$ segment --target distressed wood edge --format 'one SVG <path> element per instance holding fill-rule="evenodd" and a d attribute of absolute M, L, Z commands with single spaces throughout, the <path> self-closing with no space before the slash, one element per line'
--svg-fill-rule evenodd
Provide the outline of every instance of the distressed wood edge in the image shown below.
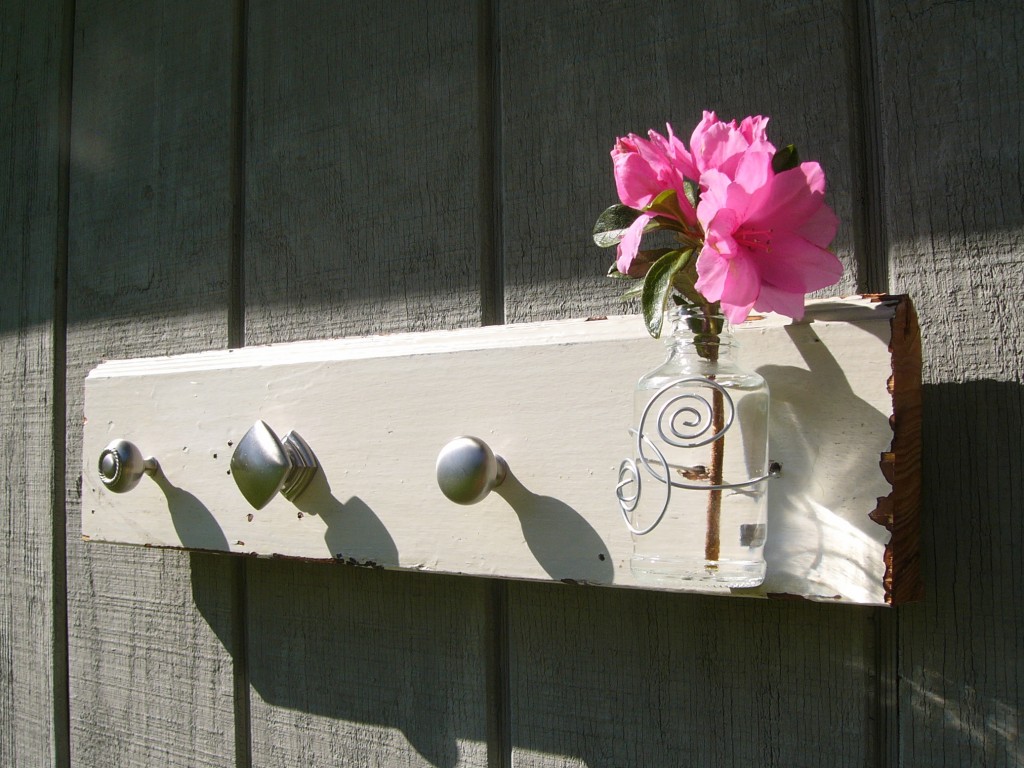
<path fill-rule="evenodd" d="M 892 374 L 888 383 L 893 405 L 890 423 L 894 434 L 890 449 L 880 455 L 880 469 L 893 490 L 888 496 L 879 498 L 876 508 L 869 515 L 873 521 L 885 527 L 892 534 L 883 554 L 885 566 L 883 585 L 886 604 L 893 606 L 924 599 L 924 591 L 920 563 L 922 377 L 922 358 L 920 330 L 916 312 L 909 295 L 878 296 L 878 301 L 894 303 L 895 310 L 891 322 L 890 348 L 892 363 Z"/>

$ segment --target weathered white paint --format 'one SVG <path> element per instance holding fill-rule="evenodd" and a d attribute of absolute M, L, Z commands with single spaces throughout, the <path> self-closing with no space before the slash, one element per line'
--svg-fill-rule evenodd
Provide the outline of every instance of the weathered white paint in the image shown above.
<path fill-rule="evenodd" d="M 633 383 L 640 375 L 660 362 L 664 351 L 647 337 L 637 317 L 615 317 L 280 345 L 101 364 L 87 379 L 82 535 L 97 541 L 359 562 L 389 568 L 640 587 L 629 570 L 631 543 L 613 494 L 619 462 L 627 454 Z M 881 604 L 887 530 L 867 519 L 878 499 L 892 490 L 878 469 L 879 455 L 890 446 L 890 306 L 859 299 L 815 303 L 802 324 L 773 317 L 750 321 L 736 330 L 744 364 L 762 372 L 772 389 L 772 455 L 785 469 L 769 488 L 769 577 L 756 594 L 786 593 L 819 599 Z M 281 434 L 294 429 L 309 442 L 323 470 L 294 504 L 279 496 L 260 512 L 248 507 L 228 473 L 232 448 L 258 418 Z M 435 480 L 436 454 L 448 440 L 463 433 L 479 436 L 508 461 L 512 475 L 494 494 L 475 506 L 461 507 L 442 497 Z M 163 474 L 120 496 L 105 490 L 92 469 L 102 448 L 114 438 L 128 438 L 159 461 Z"/>

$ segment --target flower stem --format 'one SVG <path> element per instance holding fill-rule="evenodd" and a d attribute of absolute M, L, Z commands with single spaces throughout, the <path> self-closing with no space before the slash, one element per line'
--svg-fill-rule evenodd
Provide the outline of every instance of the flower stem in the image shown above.
<path fill-rule="evenodd" d="M 711 454 L 709 472 L 710 484 L 714 486 L 722 485 L 725 444 L 725 438 L 722 433 L 724 428 L 724 400 L 720 390 L 714 389 L 712 397 L 712 418 L 714 434 L 721 436 L 711 444 Z M 713 488 L 709 492 L 706 515 L 705 561 L 716 562 L 720 559 L 720 537 L 722 490 Z M 719 343 L 710 343 L 697 346 L 702 357 L 713 362 L 719 359 Z M 716 341 L 720 329 L 716 328 L 712 316 L 714 311 L 710 305 L 706 305 L 703 309 L 705 316 L 705 330 L 714 334 Z"/>
<path fill-rule="evenodd" d="M 707 508 L 707 521 L 705 545 L 705 561 L 718 561 L 720 554 L 720 529 L 722 490 L 713 488 L 709 493 Z M 710 483 L 714 485 L 722 485 L 725 444 L 725 437 L 723 436 L 711 444 L 711 465 L 709 469 Z M 717 388 L 713 393 L 712 406 L 713 429 L 716 434 L 720 434 L 724 427 L 724 404 L 722 394 Z"/>

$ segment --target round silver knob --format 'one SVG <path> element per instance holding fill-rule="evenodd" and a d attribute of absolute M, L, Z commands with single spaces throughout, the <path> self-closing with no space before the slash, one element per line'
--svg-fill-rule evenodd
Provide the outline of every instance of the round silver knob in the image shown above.
<path fill-rule="evenodd" d="M 486 497 L 492 489 L 504 482 L 508 469 L 504 458 L 495 455 L 488 445 L 477 437 L 465 436 L 455 439 L 446 444 L 439 453 L 436 466 L 437 482 L 443 494 L 450 500 L 460 504 L 474 504 Z"/>
<path fill-rule="evenodd" d="M 114 492 L 121 493 L 132 490 L 138 483 L 143 474 L 154 475 L 158 469 L 158 465 L 154 457 L 144 458 L 137 446 L 126 440 L 120 439 L 112 442 L 101 452 L 98 463 L 99 476 L 105 487 Z"/>
<path fill-rule="evenodd" d="M 235 450 L 230 461 L 232 475 L 241 493 L 254 508 L 261 509 L 269 503 L 279 491 L 291 502 L 307 488 L 317 471 L 318 463 L 311 449 L 297 433 L 290 432 L 281 440 L 266 423 L 260 420 L 253 425 L 241 440 Z"/>

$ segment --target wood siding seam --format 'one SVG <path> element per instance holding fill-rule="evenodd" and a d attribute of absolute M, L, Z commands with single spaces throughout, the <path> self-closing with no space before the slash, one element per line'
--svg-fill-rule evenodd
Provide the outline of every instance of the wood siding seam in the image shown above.
<path fill-rule="evenodd" d="M 889 290 L 889 250 L 883 195 L 885 187 L 884 168 L 882 160 L 882 129 L 879 121 L 880 103 L 875 16 L 877 12 L 874 0 L 851 0 L 853 20 L 856 25 L 856 32 L 853 36 L 856 60 L 854 71 L 856 107 L 852 112 L 856 115 L 852 133 L 856 140 L 849 142 L 853 156 L 851 166 L 857 170 L 860 180 L 855 180 L 856 190 L 855 194 L 856 206 L 863 218 L 862 224 L 856 225 L 854 234 L 857 256 L 859 289 L 863 292 L 885 292 Z"/>
<path fill-rule="evenodd" d="M 870 627 L 874 649 L 873 659 L 874 695 L 869 703 L 873 710 L 868 713 L 873 729 L 875 752 L 875 767 L 880 768 L 896 768 L 899 764 L 899 653 L 899 623 L 897 614 L 898 606 L 891 609 L 873 609 Z"/>
<path fill-rule="evenodd" d="M 237 348 L 245 346 L 245 233 L 246 211 L 246 144 L 248 89 L 248 0 L 235 0 L 232 47 L 231 122 L 231 151 L 230 170 L 231 220 L 230 245 L 227 341 L 230 348 Z M 252 764 L 251 718 L 247 589 L 248 563 L 247 559 L 238 559 L 230 565 L 234 572 L 232 582 L 235 592 L 231 607 L 233 615 L 232 659 L 234 711 L 235 768 L 250 768 Z"/>
<path fill-rule="evenodd" d="M 248 581 L 248 558 L 232 558 L 235 572 L 232 582 L 235 589 L 234 601 L 232 606 L 234 633 L 233 641 L 234 653 L 232 658 L 235 713 L 234 721 L 235 737 L 235 768 L 251 768 L 252 764 L 251 714 L 249 660 L 248 603 L 247 597 Z"/>
<path fill-rule="evenodd" d="M 482 246 L 480 256 L 480 293 L 481 325 L 505 324 L 503 214 L 501 56 L 500 45 L 499 0 L 485 0 L 479 8 L 479 94 L 481 155 L 480 184 Z"/>
<path fill-rule="evenodd" d="M 487 603 L 487 631 L 488 647 L 486 651 L 487 675 L 487 737 L 488 741 L 487 760 L 488 768 L 512 768 L 511 694 L 508 585 L 506 581 L 493 579 L 490 586 Z"/>
<path fill-rule="evenodd" d="M 70 206 L 71 141 L 76 0 L 64 0 L 61 7 L 60 38 L 61 49 L 58 88 L 58 164 L 57 237 L 53 279 L 52 358 L 53 391 L 51 436 L 52 440 L 52 544 L 52 648 L 53 726 L 52 765 L 58 768 L 70 767 L 70 712 L 67 585 L 67 414 L 67 339 Z"/>
<path fill-rule="evenodd" d="M 232 154 L 230 163 L 232 207 L 230 261 L 228 271 L 229 283 L 228 310 L 228 346 L 234 348 L 244 346 L 245 332 L 245 275 L 244 271 L 246 196 L 246 173 L 247 79 L 248 61 L 247 40 L 248 0 L 236 0 L 232 47 L 232 98 L 231 110 Z"/>

